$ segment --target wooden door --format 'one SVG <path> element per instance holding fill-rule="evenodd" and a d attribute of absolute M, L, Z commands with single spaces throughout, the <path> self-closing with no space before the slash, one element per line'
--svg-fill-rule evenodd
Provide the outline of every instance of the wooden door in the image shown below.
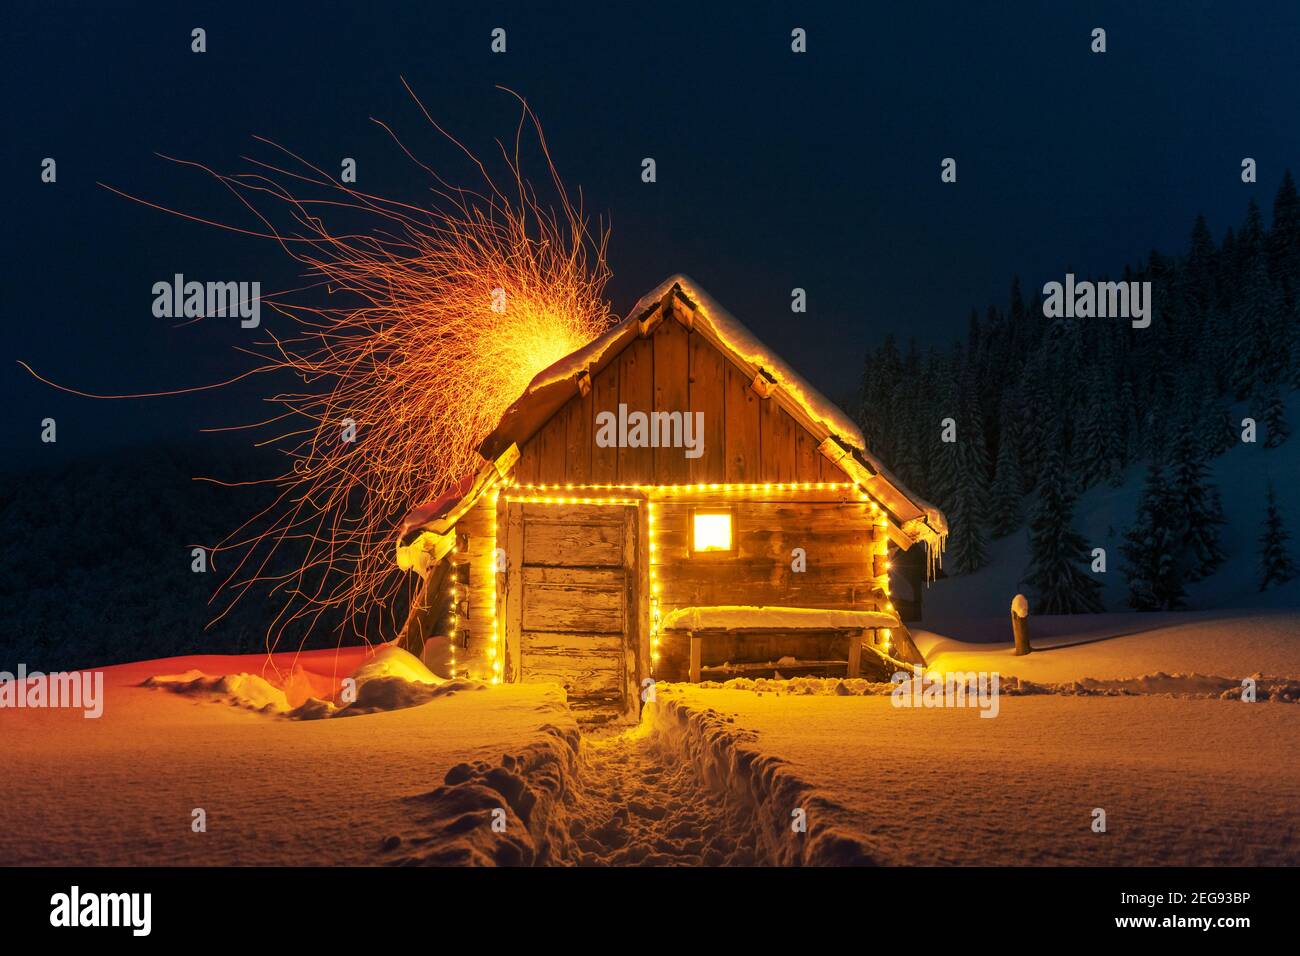
<path fill-rule="evenodd" d="M 581 721 L 600 722 L 637 714 L 637 650 L 640 631 L 637 610 L 637 509 L 633 506 L 563 505 L 512 503 L 508 521 L 514 533 L 508 562 L 519 570 L 508 578 L 506 603 L 510 635 L 517 643 L 519 679 L 524 682 L 554 682 L 564 686 L 571 706 Z"/>

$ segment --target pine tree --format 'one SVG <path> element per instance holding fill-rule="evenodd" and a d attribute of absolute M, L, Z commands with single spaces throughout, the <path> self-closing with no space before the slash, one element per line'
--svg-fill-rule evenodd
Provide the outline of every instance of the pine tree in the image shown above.
<path fill-rule="evenodd" d="M 1262 407 L 1261 420 L 1265 435 L 1263 445 L 1267 448 L 1278 447 L 1286 441 L 1290 433 L 1289 427 L 1285 415 L 1285 405 L 1278 389 L 1274 388 L 1261 398 L 1259 403 Z"/>
<path fill-rule="evenodd" d="M 1270 274 L 1288 304 L 1295 304 L 1300 283 L 1300 198 L 1291 171 L 1286 169 L 1273 203 L 1272 227 L 1269 233 L 1269 250 Z"/>
<path fill-rule="evenodd" d="M 868 449 L 878 455 L 883 455 L 884 428 L 887 418 L 878 402 L 882 400 L 883 373 L 880 367 L 880 348 L 867 353 L 864 362 L 859 393 L 860 403 L 857 417 L 857 423 L 862 431 Z"/>
<path fill-rule="evenodd" d="M 1122 441 L 1122 465 L 1127 466 L 1140 457 L 1141 447 L 1141 424 L 1140 411 L 1133 382 L 1127 379 L 1121 382 L 1118 409 Z"/>
<path fill-rule="evenodd" d="M 1289 330 L 1288 357 L 1290 364 L 1289 376 L 1286 378 L 1292 387 L 1300 388 L 1300 290 L 1297 290 L 1287 324 Z"/>
<path fill-rule="evenodd" d="M 1188 409 L 1196 408 L 1196 423 L 1195 428 L 1197 444 L 1205 458 L 1216 457 L 1235 445 L 1239 439 L 1235 428 L 1230 404 L 1215 394 L 1210 372 L 1202 364 L 1197 378 L 1199 385 L 1199 401 L 1193 399 L 1189 402 Z"/>
<path fill-rule="evenodd" d="M 1179 428 L 1174 445 L 1170 465 L 1171 492 L 1178 511 L 1176 522 L 1183 527 L 1183 564 L 1188 580 L 1198 580 L 1211 574 L 1225 559 L 1220 540 L 1220 532 L 1224 519 L 1219 491 L 1209 480 L 1209 470 L 1203 460 L 1192 428 L 1186 423 Z"/>
<path fill-rule="evenodd" d="M 1288 551 L 1287 543 L 1289 538 L 1277 505 L 1273 486 L 1271 482 L 1267 485 L 1264 531 L 1260 540 L 1260 565 L 1261 575 L 1260 592 L 1273 585 L 1278 585 L 1290 580 L 1296 575 L 1296 566 Z"/>
<path fill-rule="evenodd" d="M 961 349 L 959 345 L 953 357 L 943 370 L 943 380 L 940 386 L 941 397 L 935 406 L 935 412 L 927 431 L 933 438 L 933 452 L 929 472 L 931 480 L 931 493 L 936 503 L 945 510 L 951 507 L 955 499 L 962 464 L 960 458 L 960 445 L 966 437 L 962 411 L 964 403 L 961 395 L 962 361 Z M 956 427 L 956 441 L 943 441 L 944 434 L 947 430 L 943 422 L 951 418 Z"/>
<path fill-rule="evenodd" d="M 984 536 L 984 525 L 988 516 L 988 464 L 983 425 L 978 412 L 974 395 L 968 383 L 962 389 L 962 413 L 958 423 L 958 440 L 955 447 L 957 467 L 950 512 L 951 530 L 947 548 L 952 557 L 952 565 L 959 574 L 972 573 L 988 562 Z"/>
<path fill-rule="evenodd" d="M 1226 364 L 1225 357 L 1230 354 L 1230 342 L 1220 316 L 1216 286 L 1217 252 L 1204 215 L 1198 215 L 1193 227 L 1189 249 L 1184 261 L 1183 282 L 1187 314 L 1186 320 L 1193 331 L 1193 361 L 1199 362 L 1211 379 L 1211 389 L 1215 395 L 1219 391 L 1217 378 Z"/>
<path fill-rule="evenodd" d="M 1003 426 L 999 439 L 994 478 L 990 491 L 989 512 L 989 523 L 993 538 L 1002 537 L 1019 528 L 1022 522 L 1023 479 L 1019 468 L 1015 434 L 1008 417 L 1003 414 Z"/>
<path fill-rule="evenodd" d="M 1045 352 L 1035 352 L 1027 362 L 1018 385 L 1017 405 L 1019 409 L 1017 428 L 1019 437 L 1020 469 L 1028 488 L 1036 487 L 1040 479 L 1040 471 L 1052 436 L 1048 432 L 1045 410 L 1056 408 L 1048 383 L 1052 375 L 1047 366 L 1048 358 Z"/>
<path fill-rule="evenodd" d="M 1252 201 L 1237 244 L 1238 268 L 1237 284 L 1239 289 L 1233 309 L 1232 318 L 1235 361 L 1233 378 L 1238 399 L 1245 399 L 1262 383 L 1272 383 L 1278 379 L 1286 363 L 1285 353 L 1277 334 L 1282 313 L 1280 301 L 1269 273 L 1262 222 L 1258 206 Z"/>
<path fill-rule="evenodd" d="M 1178 524 L 1179 509 L 1168 487 L 1166 476 L 1159 454 L 1154 454 L 1150 461 L 1135 523 L 1126 533 L 1121 547 L 1129 589 L 1129 605 L 1137 610 L 1169 610 L 1183 607 L 1185 602 L 1184 576 L 1181 558 L 1183 550 L 1184 529 Z"/>
<path fill-rule="evenodd" d="M 1115 392 L 1105 380 L 1104 373 L 1095 365 L 1088 375 L 1087 393 L 1088 397 L 1077 443 L 1077 470 L 1080 480 L 1079 487 L 1083 491 L 1100 481 L 1115 483 L 1122 472 L 1121 462 L 1122 452 Z"/>
<path fill-rule="evenodd" d="M 1071 480 L 1066 471 L 1060 447 L 1060 432 L 1057 428 L 1056 441 L 1051 442 L 1042 467 L 1038 498 L 1030 523 L 1030 564 L 1024 579 L 1037 613 L 1055 614 L 1096 613 L 1102 610 L 1100 583 L 1086 569 L 1090 554 L 1085 540 L 1073 527 L 1074 494 Z"/>

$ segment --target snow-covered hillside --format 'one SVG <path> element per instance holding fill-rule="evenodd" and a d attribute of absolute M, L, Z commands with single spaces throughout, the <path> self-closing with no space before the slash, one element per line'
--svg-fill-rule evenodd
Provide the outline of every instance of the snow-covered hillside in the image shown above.
<path fill-rule="evenodd" d="M 1187 586 L 1189 610 L 1220 609 L 1275 609 L 1300 607 L 1300 578 L 1262 593 L 1258 589 L 1259 538 L 1263 529 L 1265 489 L 1271 479 L 1291 538 L 1292 555 L 1300 562 L 1300 438 L 1292 438 L 1278 448 L 1264 448 L 1262 431 L 1258 443 L 1237 445 L 1209 463 L 1212 480 L 1222 496 L 1225 519 L 1221 537 L 1227 559 L 1214 575 Z M 1009 536 L 989 543 L 989 565 L 972 574 L 942 579 L 931 584 L 925 595 L 922 627 L 966 640 L 1009 640 L 1008 609 L 1029 564 L 1028 529 L 1023 526 Z M 1146 466 L 1142 461 L 1128 467 L 1121 487 L 1095 486 L 1078 499 L 1074 524 L 1092 547 L 1106 548 L 1107 570 L 1101 577 L 1106 610 L 1125 612 L 1127 589 L 1120 549 L 1124 534 L 1135 518 Z M 1287 421 L 1300 424 L 1300 394 L 1296 392 L 1287 400 Z M 1000 622 L 998 637 L 983 637 L 992 618 Z M 1249 414 L 1244 402 L 1236 407 L 1236 421 Z"/>

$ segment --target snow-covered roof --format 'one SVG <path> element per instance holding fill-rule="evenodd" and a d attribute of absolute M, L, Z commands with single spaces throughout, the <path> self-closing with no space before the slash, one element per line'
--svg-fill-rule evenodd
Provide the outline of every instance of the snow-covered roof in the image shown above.
<path fill-rule="evenodd" d="M 591 342 L 538 373 L 504 415 L 500 426 L 483 442 L 483 456 L 489 458 L 504 445 L 507 431 L 513 441 L 522 441 L 510 427 L 526 408 L 553 404 L 556 411 L 576 388 L 576 378 L 584 372 L 593 376 L 639 334 L 639 321 L 677 289 L 695 310 L 695 328 L 703 326 L 736 361 L 762 369 L 805 414 L 847 445 L 865 453 L 867 447 L 861 431 L 847 414 L 805 380 L 802 376 L 689 277 L 679 273 L 666 279 L 636 302 L 628 317 Z M 562 388 L 564 397 L 551 394 Z"/>
<path fill-rule="evenodd" d="M 839 406 L 821 393 L 691 278 L 679 273 L 664 280 L 639 300 L 625 319 L 591 342 L 538 373 L 480 447 L 480 453 L 489 461 L 513 443 L 521 446 L 579 390 L 579 379 L 585 375 L 592 378 L 641 333 L 640 321 L 674 296 L 691 311 L 692 328 L 705 334 L 734 361 L 756 373 L 761 369 L 772 383 L 772 395 L 791 408 L 819 439 L 832 438 L 836 445 L 823 451 L 835 464 L 887 509 L 900 544 L 907 546 L 920 540 L 937 549 L 947 532 L 947 521 L 940 510 L 906 489 L 867 448 L 861 430 Z"/>
<path fill-rule="evenodd" d="M 679 273 L 667 279 L 640 299 L 631 314 L 639 315 L 652 308 L 676 287 L 696 306 L 696 323 L 703 322 L 716 336 L 733 357 L 765 370 L 786 395 L 810 417 L 843 443 L 862 451 L 866 451 L 866 442 L 860 429 L 842 409 L 816 389 L 786 362 L 688 276 Z"/>
<path fill-rule="evenodd" d="M 586 345 L 539 372 L 506 411 L 497 426 L 478 447 L 485 461 L 494 461 L 513 445 L 521 447 L 580 390 L 582 377 L 592 379 L 642 332 L 642 321 L 666 303 L 689 311 L 691 328 L 703 334 L 736 363 L 771 382 L 770 396 L 783 404 L 823 443 L 821 452 L 883 506 L 890 521 L 891 535 L 903 548 L 922 540 L 935 552 L 940 548 L 948 526 L 941 511 L 906 489 L 868 450 L 861 430 L 843 410 L 814 387 L 695 282 L 684 274 L 672 275 L 637 301 L 629 316 Z M 420 523 L 414 512 L 403 525 L 404 537 Z M 458 514 L 474 494 L 463 496 Z"/>

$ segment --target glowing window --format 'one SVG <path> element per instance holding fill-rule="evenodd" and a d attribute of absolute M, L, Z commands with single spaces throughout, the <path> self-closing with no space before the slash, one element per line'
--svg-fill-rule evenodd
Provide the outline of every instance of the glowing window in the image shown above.
<path fill-rule="evenodd" d="M 732 516 L 730 512 L 722 511 L 696 511 L 693 516 L 693 551 L 697 553 L 720 552 L 733 551 Z"/>

